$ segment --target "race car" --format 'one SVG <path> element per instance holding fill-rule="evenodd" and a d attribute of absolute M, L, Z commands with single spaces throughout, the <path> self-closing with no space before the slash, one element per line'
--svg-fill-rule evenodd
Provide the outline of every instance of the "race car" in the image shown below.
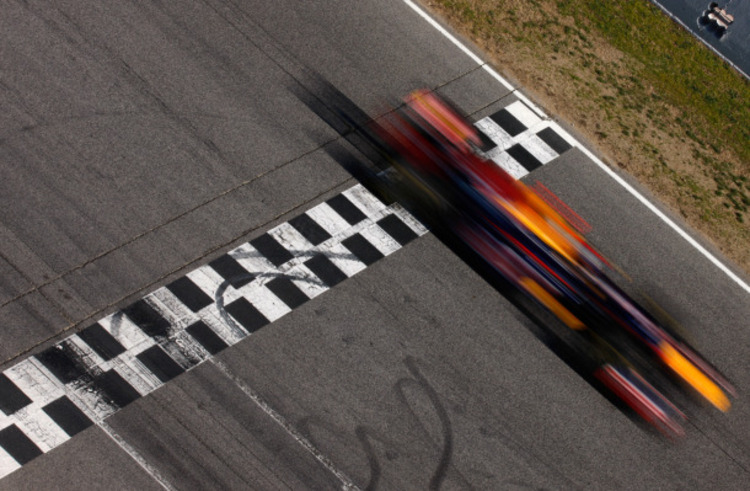
<path fill-rule="evenodd" d="M 720 38 L 724 36 L 730 26 L 734 21 L 734 16 L 730 14 L 726 11 L 726 7 L 720 8 L 717 2 L 710 2 L 707 9 L 702 14 L 699 18 L 699 23 L 706 26 L 714 31 Z"/>
<path fill-rule="evenodd" d="M 661 431 L 671 435 L 681 435 L 683 414 L 664 395 L 647 381 L 644 374 L 658 367 L 690 387 L 721 411 L 728 411 L 734 390 L 726 379 L 687 344 L 680 341 L 610 279 L 605 272 L 607 261 L 551 207 L 531 189 L 479 154 L 480 138 L 474 127 L 446 102 L 428 90 L 419 90 L 406 97 L 403 106 L 372 127 L 377 141 L 393 168 L 389 180 L 400 198 L 422 209 L 423 214 L 453 234 L 514 286 L 552 313 L 564 324 L 587 340 L 591 356 L 598 361 L 596 376 L 608 389 Z"/>

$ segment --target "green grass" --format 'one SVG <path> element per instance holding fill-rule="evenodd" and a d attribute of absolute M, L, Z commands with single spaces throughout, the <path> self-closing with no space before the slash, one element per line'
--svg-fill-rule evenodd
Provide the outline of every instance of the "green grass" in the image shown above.
<path fill-rule="evenodd" d="M 649 2 L 628 0 L 568 0 L 556 2 L 561 13 L 572 16 L 578 24 L 592 26 L 615 47 L 640 62 L 643 66 L 638 72 L 642 82 L 652 84 L 657 92 L 669 103 L 685 109 L 686 123 L 692 123 L 689 137 L 702 144 L 712 141 L 718 147 L 729 147 L 746 163 L 750 164 L 750 83 L 702 45 L 690 34 L 674 23 Z"/>
<path fill-rule="evenodd" d="M 750 82 L 647 0 L 431 0 L 454 25 L 494 53 L 500 67 L 522 78 L 524 87 L 545 96 L 568 115 L 560 114 L 592 141 L 611 162 L 627 170 L 710 237 L 750 272 L 750 97 Z"/>

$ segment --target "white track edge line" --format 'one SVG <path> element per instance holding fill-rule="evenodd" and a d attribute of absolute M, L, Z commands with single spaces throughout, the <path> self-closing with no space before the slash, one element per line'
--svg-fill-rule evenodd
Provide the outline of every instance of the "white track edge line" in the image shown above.
<path fill-rule="evenodd" d="M 605 164 L 589 150 L 579 143 L 578 148 L 612 178 L 677 233 L 746 292 L 750 295 L 750 286 L 746 283 L 728 267 L 706 249 L 678 225 L 662 212 L 653 204 Z M 401 0 L 442 34 L 457 47 L 466 54 L 505 87 L 513 92 L 544 119 L 551 119 L 545 114 L 523 94 L 519 91 L 454 36 L 444 28 L 433 18 L 411 0 Z"/>
<path fill-rule="evenodd" d="M 710 252 L 706 249 L 684 230 L 628 183 L 613 170 L 606 165 L 589 150 L 582 146 L 577 147 L 613 179 L 623 187 L 664 222 L 711 262 L 750 295 L 750 286 L 746 283 Z"/>
<path fill-rule="evenodd" d="M 129 444 L 104 421 L 100 421 L 96 425 L 112 440 L 166 491 L 173 491 L 177 489 L 170 482 L 166 480 L 160 472 L 153 466 L 133 447 Z"/>
<path fill-rule="evenodd" d="M 359 490 L 355 483 L 309 440 L 303 435 L 283 416 L 269 405 L 267 401 L 233 372 L 227 364 L 211 356 L 208 361 L 226 377 L 238 386 L 242 392 L 246 395 L 265 413 L 270 417 L 288 434 L 340 481 L 343 490 Z"/>

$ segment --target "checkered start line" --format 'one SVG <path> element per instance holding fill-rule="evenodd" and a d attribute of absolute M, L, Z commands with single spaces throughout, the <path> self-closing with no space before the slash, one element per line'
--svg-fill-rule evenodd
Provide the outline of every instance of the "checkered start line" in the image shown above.
<path fill-rule="evenodd" d="M 386 205 L 358 184 L 301 215 L 236 248 L 43 351 L 20 362 L 0 373 L 0 479 L 36 457 L 53 449 L 85 429 L 103 422 L 107 417 L 268 324 L 424 234 L 428 230 L 398 204 Z M 576 143 L 555 130 L 555 123 L 539 118 L 520 100 L 475 124 L 482 134 L 484 154 L 517 178 L 554 159 Z"/>
<path fill-rule="evenodd" d="M 555 122 L 541 118 L 522 101 L 516 101 L 497 112 L 476 122 L 475 127 L 479 129 L 483 144 L 482 148 L 483 156 L 497 164 L 518 180 L 537 168 L 548 163 L 578 144 L 564 131 Z"/>
<path fill-rule="evenodd" d="M 0 478 L 8 474 L 34 458 L 60 445 L 79 432 L 102 421 L 123 407 L 155 390 L 173 378 L 291 311 L 426 232 L 425 228 L 397 204 L 386 206 L 362 186 L 358 185 L 344 192 L 144 297 L 122 310 L 106 317 L 48 349 L 21 362 L 0 373 Z"/>

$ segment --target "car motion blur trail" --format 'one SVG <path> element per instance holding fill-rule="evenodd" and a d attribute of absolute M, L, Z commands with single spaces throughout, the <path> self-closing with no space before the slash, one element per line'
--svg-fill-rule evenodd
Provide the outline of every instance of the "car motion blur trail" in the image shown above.
<path fill-rule="evenodd" d="M 326 105 L 325 111 L 315 111 L 377 166 L 375 171 L 348 159 L 346 168 L 378 193 L 402 203 L 434 228 L 448 234 L 504 280 L 551 314 L 573 334 L 575 356 L 584 358 L 589 371 L 611 395 L 670 438 L 683 435 L 686 416 L 666 394 L 691 393 L 704 399 L 720 411 L 728 411 L 735 391 L 729 382 L 692 347 L 607 277 L 608 263 L 591 244 L 535 191 L 483 156 L 482 140 L 477 130 L 447 102 L 426 89 L 409 93 L 402 104 L 374 122 L 329 85 L 329 95 L 316 99 Z"/>

